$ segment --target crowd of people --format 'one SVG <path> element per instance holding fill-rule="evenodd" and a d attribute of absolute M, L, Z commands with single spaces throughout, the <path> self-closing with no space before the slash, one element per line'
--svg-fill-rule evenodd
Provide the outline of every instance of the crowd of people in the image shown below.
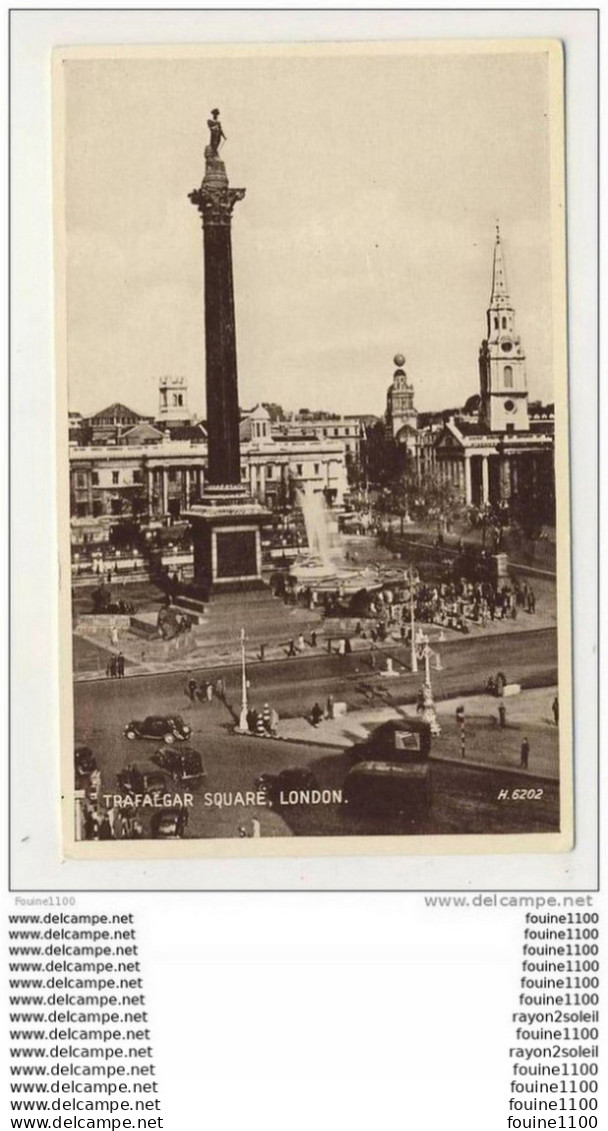
<path fill-rule="evenodd" d="M 279 716 L 276 710 L 270 707 L 269 703 L 265 702 L 261 711 L 258 711 L 253 705 L 248 708 L 246 717 L 247 721 L 247 729 L 249 733 L 258 737 L 276 737 L 279 720 Z"/>
<path fill-rule="evenodd" d="M 184 693 L 193 705 L 197 702 L 203 703 L 212 701 L 216 697 L 222 702 L 226 702 L 226 689 L 224 679 L 220 676 L 213 682 L 207 679 L 203 679 L 199 684 L 194 678 L 190 678 L 184 690 Z"/>

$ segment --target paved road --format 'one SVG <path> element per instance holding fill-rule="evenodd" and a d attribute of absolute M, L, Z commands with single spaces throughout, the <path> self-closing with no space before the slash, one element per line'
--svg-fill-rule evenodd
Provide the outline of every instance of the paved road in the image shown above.
<path fill-rule="evenodd" d="M 248 663 L 251 702 L 258 707 L 267 699 L 283 716 L 308 712 L 317 698 L 322 704 L 329 694 L 347 701 L 351 709 L 367 705 L 388 695 L 391 701 L 414 702 L 422 677 L 409 673 L 409 648 L 394 647 L 376 654 L 376 669 L 371 669 L 368 654 L 329 655 L 321 650 L 316 655 L 279 661 Z M 503 670 L 509 682 L 518 682 L 526 686 L 545 686 L 557 681 L 557 638 L 554 628 L 492 637 L 450 640 L 440 645 L 443 671 L 431 673 L 435 695 L 439 698 L 483 691 L 488 675 Z M 140 704 L 144 713 L 159 713 L 161 699 L 173 712 L 188 703 L 183 692 L 188 678 L 216 680 L 220 673 L 225 681 L 229 699 L 238 711 L 241 692 L 240 667 L 230 666 L 222 669 L 194 668 L 191 673 L 178 672 L 132 677 L 122 683 L 104 680 L 74 685 L 77 721 L 93 712 L 100 699 L 107 695 L 125 705 L 123 713 L 137 714 L 127 704 Z M 385 664 L 387 654 L 408 671 L 399 678 L 384 679 L 377 670 Z"/>
<path fill-rule="evenodd" d="M 204 792 L 223 793 L 252 790 L 257 775 L 296 765 L 311 767 L 322 788 L 341 789 L 349 765 L 348 756 L 309 746 L 233 735 L 233 715 L 219 702 L 190 705 L 184 693 L 185 676 L 174 674 L 75 684 L 75 736 L 77 744 L 88 744 L 96 752 L 102 773 L 104 791 L 113 792 L 116 772 L 130 760 L 148 760 L 158 744 L 147 742 L 129 742 L 122 733 L 128 719 L 179 711 L 193 726 L 192 744 L 203 753 L 208 778 L 196 798 L 186 835 L 197 837 L 236 836 L 239 826 L 257 816 L 264 836 L 380 834 L 384 833 L 427 834 L 542 831 L 558 827 L 558 787 L 544 784 L 542 797 L 523 804 L 498 802 L 501 773 L 436 763 L 433 767 L 433 803 L 429 817 L 413 821 L 400 817 L 391 823 L 357 817 L 342 804 L 283 809 L 280 816 L 267 808 L 204 805 Z M 488 672 L 503 668 L 512 680 L 549 683 L 555 678 L 556 643 L 553 629 L 490 640 L 458 641 L 444 646 L 446 670 L 437 674 L 437 694 L 465 693 L 484 682 Z M 267 698 L 282 713 L 303 711 L 317 698 L 323 701 L 329 692 L 356 705 L 369 701 L 383 682 L 368 671 L 362 678 L 357 657 L 325 657 L 252 666 L 251 695 L 259 704 Z M 394 698 L 414 698 L 421 677 L 390 681 Z M 224 671 L 230 699 L 238 705 L 240 688 L 238 668 Z M 518 787 L 519 780 L 508 776 L 508 788 Z"/>

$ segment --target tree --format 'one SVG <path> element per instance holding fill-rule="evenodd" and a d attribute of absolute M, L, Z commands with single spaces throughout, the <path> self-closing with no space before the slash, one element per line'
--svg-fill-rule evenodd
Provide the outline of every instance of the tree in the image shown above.
<path fill-rule="evenodd" d="M 392 513 L 396 513 L 400 518 L 401 533 L 403 533 L 405 519 L 411 512 L 419 494 L 418 476 L 412 460 L 407 460 L 402 470 L 397 473 L 391 486 L 390 499 Z"/>
<path fill-rule="evenodd" d="M 419 504 L 427 515 L 437 522 L 438 532 L 442 533 L 451 527 L 454 521 L 463 514 L 465 507 L 464 493 L 451 482 L 443 479 L 434 471 L 420 485 L 418 489 Z"/>

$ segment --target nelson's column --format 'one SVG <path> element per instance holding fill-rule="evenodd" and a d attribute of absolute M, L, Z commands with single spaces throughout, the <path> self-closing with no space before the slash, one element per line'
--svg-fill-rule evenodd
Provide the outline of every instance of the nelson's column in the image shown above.
<path fill-rule="evenodd" d="M 211 593 L 261 587 L 261 523 L 268 517 L 265 509 L 251 498 L 241 479 L 236 338 L 231 239 L 231 222 L 234 205 L 245 197 L 245 188 L 230 188 L 223 161 L 218 156 L 220 143 L 224 136 L 218 110 L 213 110 L 208 121 L 210 140 L 205 149 L 205 173 L 201 186 L 188 195 L 201 214 L 203 231 L 206 362 L 206 392 L 208 448 L 208 470 L 201 502 L 190 509 L 188 516 L 192 527 L 194 556 L 194 584 L 187 587 L 187 595 L 205 601 Z"/>

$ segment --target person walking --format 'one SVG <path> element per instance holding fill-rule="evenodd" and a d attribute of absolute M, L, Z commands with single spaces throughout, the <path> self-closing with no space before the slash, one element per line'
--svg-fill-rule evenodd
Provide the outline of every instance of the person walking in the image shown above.
<path fill-rule="evenodd" d="M 226 696 L 226 692 L 225 685 L 224 681 L 222 677 L 218 677 L 216 681 L 215 688 L 215 693 L 217 697 L 220 701 L 225 702 Z"/>
<path fill-rule="evenodd" d="M 520 756 L 520 763 L 522 768 L 528 769 L 530 746 L 526 736 L 521 743 Z"/>
<path fill-rule="evenodd" d="M 311 633 L 311 640 L 310 644 L 311 648 L 316 648 L 317 646 L 317 633 L 314 629 Z"/>
<path fill-rule="evenodd" d="M 506 725 L 506 708 L 503 702 L 498 707 L 499 725 L 500 729 L 505 729 Z"/>
<path fill-rule="evenodd" d="M 555 725 L 557 726 L 559 723 L 559 701 L 556 695 L 552 704 L 552 711 Z"/>
<path fill-rule="evenodd" d="M 117 672 L 118 678 L 124 678 L 125 670 L 125 659 L 124 655 L 121 650 L 117 657 Z"/>
<path fill-rule="evenodd" d="M 192 677 L 188 682 L 185 693 L 188 697 L 193 704 L 197 694 L 197 685 L 195 680 Z"/>
<path fill-rule="evenodd" d="M 208 702 L 212 702 L 214 695 L 214 690 L 212 682 L 207 682 L 206 689 L 206 697 Z"/>
<path fill-rule="evenodd" d="M 271 732 L 271 724 L 270 726 L 271 715 L 270 708 L 268 702 L 265 702 L 263 706 L 262 715 L 262 720 L 264 729 L 269 735 Z"/>
<path fill-rule="evenodd" d="M 315 702 L 310 715 L 310 720 L 313 726 L 317 727 L 323 718 L 323 712 L 318 702 Z"/>

